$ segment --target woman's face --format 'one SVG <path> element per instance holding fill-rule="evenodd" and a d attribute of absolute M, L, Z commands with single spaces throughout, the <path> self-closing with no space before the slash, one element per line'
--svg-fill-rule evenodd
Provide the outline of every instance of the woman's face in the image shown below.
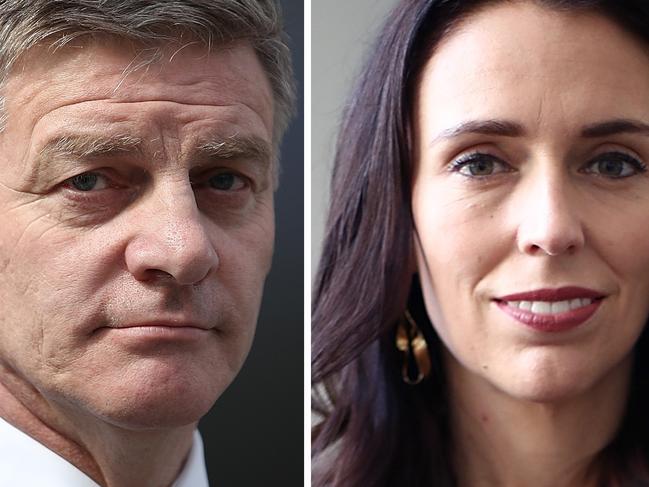
<path fill-rule="evenodd" d="M 442 42 L 424 67 L 416 95 L 413 197 L 417 261 L 428 313 L 448 351 L 450 363 L 512 396 L 540 401 L 557 400 L 589 389 L 605 377 L 628 366 L 631 352 L 649 314 L 649 60 L 647 47 L 605 18 L 594 14 L 557 12 L 523 2 L 494 5 L 474 14 Z"/>

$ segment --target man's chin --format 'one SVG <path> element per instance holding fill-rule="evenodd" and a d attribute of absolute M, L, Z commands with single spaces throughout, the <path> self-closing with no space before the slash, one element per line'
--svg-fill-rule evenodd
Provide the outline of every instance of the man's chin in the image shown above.
<path fill-rule="evenodd" d="M 102 384 L 95 382 L 93 387 L 79 387 L 69 396 L 64 401 L 72 405 L 76 412 L 102 421 L 117 427 L 134 430 L 159 429 L 181 427 L 195 423 L 208 412 L 218 398 L 229 385 L 235 374 L 220 375 L 214 372 L 210 375 L 190 370 L 174 372 L 167 370 L 141 375 L 137 377 L 125 377 L 120 380 L 111 380 L 115 377 L 103 377 L 106 381 Z"/>
<path fill-rule="evenodd" d="M 138 407 L 128 410 L 106 411 L 98 411 L 99 418 L 106 423 L 119 428 L 133 431 L 160 430 L 175 428 L 180 428 L 185 426 L 194 425 L 206 414 L 214 403 L 214 401 L 210 401 L 208 405 L 186 404 L 168 404 L 163 407 L 159 403 L 154 407 L 147 409 L 143 407 Z"/>
<path fill-rule="evenodd" d="M 207 395 L 205 390 L 200 393 L 193 391 L 189 391 L 183 394 L 150 394 L 146 396 L 138 396 L 124 395 L 118 400 L 112 400 L 102 404 L 87 404 L 88 412 L 92 415 L 106 423 L 117 427 L 132 430 L 142 430 L 176 428 L 194 424 L 209 411 L 218 397 L 218 393 Z"/>

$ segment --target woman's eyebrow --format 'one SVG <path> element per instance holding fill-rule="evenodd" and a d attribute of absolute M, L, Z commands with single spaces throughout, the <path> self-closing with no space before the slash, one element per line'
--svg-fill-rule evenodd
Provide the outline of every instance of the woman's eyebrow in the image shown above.
<path fill-rule="evenodd" d="M 526 131 L 522 124 L 513 121 L 501 119 L 486 119 L 482 120 L 470 120 L 462 122 L 455 126 L 445 129 L 432 139 L 431 146 L 441 141 L 450 139 L 469 134 L 494 135 L 508 137 L 516 137 L 525 135 Z M 639 134 L 649 136 L 649 124 L 640 120 L 619 118 L 598 122 L 584 126 L 580 135 L 585 138 L 595 138 L 621 134 Z"/>
<path fill-rule="evenodd" d="M 603 137 L 620 134 L 639 134 L 649 136 L 649 124 L 639 120 L 627 119 L 615 119 L 587 125 L 582 129 L 581 136 L 587 138 L 592 138 Z"/>
<path fill-rule="evenodd" d="M 446 140 L 469 134 L 496 135 L 500 136 L 513 137 L 521 136 L 525 134 L 524 127 L 519 123 L 513 121 L 500 119 L 486 119 L 482 120 L 471 120 L 462 122 L 452 127 L 445 129 L 432 139 L 430 145 L 434 145 L 442 140 Z"/>

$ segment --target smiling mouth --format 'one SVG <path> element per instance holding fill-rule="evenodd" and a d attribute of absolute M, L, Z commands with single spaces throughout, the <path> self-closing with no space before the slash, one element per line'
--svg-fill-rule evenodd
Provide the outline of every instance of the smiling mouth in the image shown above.
<path fill-rule="evenodd" d="M 543 289 L 500 297 L 493 300 L 499 309 L 518 322 L 537 331 L 546 332 L 556 332 L 567 331 L 583 324 L 596 313 L 605 297 L 602 293 L 590 289 L 575 287 L 566 287 L 557 289 Z"/>
<path fill-rule="evenodd" d="M 592 298 L 576 298 L 571 300 L 553 301 L 555 302 L 547 301 L 503 301 L 507 306 L 530 312 L 536 314 L 558 314 L 583 308 L 589 306 L 596 300 Z"/>

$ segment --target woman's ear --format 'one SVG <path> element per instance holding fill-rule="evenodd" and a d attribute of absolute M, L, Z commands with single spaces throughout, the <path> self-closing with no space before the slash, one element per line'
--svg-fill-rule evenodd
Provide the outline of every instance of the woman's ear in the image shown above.
<path fill-rule="evenodd" d="M 428 270 L 428 265 L 426 262 L 426 256 L 424 255 L 424 251 L 421 245 L 421 241 L 417 232 L 417 228 L 413 224 L 412 233 L 412 240 L 410 246 L 410 271 L 412 275 L 419 274 L 419 279 L 422 285 L 428 284 L 430 273 Z"/>
<path fill-rule="evenodd" d="M 412 238 L 411 238 L 409 255 L 408 264 L 408 269 L 409 273 L 413 276 L 419 272 L 418 262 L 421 258 L 420 254 L 421 252 L 421 248 L 418 237 L 416 229 L 413 223 L 412 232 Z"/>
<path fill-rule="evenodd" d="M 424 303 L 426 303 L 426 296 L 433 296 L 433 287 L 432 278 L 425 254 L 423 250 L 419 236 L 416 228 L 413 224 L 411 259 L 412 276 L 418 278 L 420 290 Z"/>

